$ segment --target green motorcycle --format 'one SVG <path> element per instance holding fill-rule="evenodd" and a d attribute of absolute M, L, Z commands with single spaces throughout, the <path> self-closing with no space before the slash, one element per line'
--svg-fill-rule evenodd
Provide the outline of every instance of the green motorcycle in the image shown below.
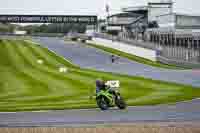
<path fill-rule="evenodd" d="M 126 105 L 127 106 L 125 102 L 118 91 L 111 89 L 113 88 L 107 88 L 109 89 L 102 90 L 98 93 L 96 97 L 96 101 L 98 106 L 101 110 L 106 110 L 110 107 L 114 107 L 115 105 L 120 109 L 126 109 Z"/>

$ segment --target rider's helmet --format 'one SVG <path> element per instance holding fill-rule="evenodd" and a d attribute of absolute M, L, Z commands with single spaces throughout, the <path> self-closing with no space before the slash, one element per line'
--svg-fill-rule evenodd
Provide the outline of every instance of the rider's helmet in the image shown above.
<path fill-rule="evenodd" d="M 102 79 L 97 79 L 96 82 L 96 87 L 101 88 L 103 88 L 105 85 L 105 81 L 101 80 Z"/>

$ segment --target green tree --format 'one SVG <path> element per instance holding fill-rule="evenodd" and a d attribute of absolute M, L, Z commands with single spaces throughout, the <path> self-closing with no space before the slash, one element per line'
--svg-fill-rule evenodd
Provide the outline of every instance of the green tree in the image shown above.
<path fill-rule="evenodd" d="M 48 25 L 44 24 L 43 24 L 39 26 L 39 31 L 43 33 L 49 32 L 48 31 Z"/>

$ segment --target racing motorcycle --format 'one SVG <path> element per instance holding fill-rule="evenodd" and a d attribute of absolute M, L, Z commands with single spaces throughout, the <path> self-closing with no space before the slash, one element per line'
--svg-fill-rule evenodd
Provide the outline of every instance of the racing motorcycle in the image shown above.
<path fill-rule="evenodd" d="M 121 109 L 126 109 L 127 106 L 124 100 L 117 89 L 116 88 L 112 88 L 108 86 L 109 87 L 105 89 L 100 91 L 101 92 L 97 93 L 96 100 L 98 107 L 102 110 L 106 110 L 110 108 L 108 107 L 112 107 L 116 106 L 120 109 L 123 110 Z"/>

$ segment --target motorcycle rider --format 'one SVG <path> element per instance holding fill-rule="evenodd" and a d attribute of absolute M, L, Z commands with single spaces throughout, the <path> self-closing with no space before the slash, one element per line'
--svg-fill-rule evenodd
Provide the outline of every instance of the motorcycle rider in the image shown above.
<path fill-rule="evenodd" d="M 96 82 L 96 94 L 100 92 L 101 90 L 105 90 L 106 88 L 105 81 L 100 79 L 97 79 Z"/>
<path fill-rule="evenodd" d="M 103 81 L 105 80 L 97 79 L 96 82 L 96 96 L 95 96 L 98 107 L 102 110 L 106 110 L 110 107 L 114 106 L 115 105 L 120 109 L 124 109 L 126 108 L 126 104 L 123 100 L 120 95 L 116 90 L 115 92 L 115 88 L 112 88 L 112 82 L 108 81 L 108 82 Z M 93 99 L 94 93 L 93 96 L 90 97 L 91 101 Z"/>
<path fill-rule="evenodd" d="M 94 97 L 92 96 L 97 96 L 97 95 L 102 89 L 105 90 L 106 88 L 105 82 L 103 80 L 99 79 L 97 79 L 96 82 L 96 93 L 91 95 L 90 98 L 91 99 Z"/>
<path fill-rule="evenodd" d="M 97 94 L 102 90 L 110 89 L 109 90 L 109 92 L 114 95 L 116 95 L 115 91 L 113 90 L 108 86 L 107 86 L 105 81 L 100 79 L 97 79 L 96 82 L 96 94 Z"/>

